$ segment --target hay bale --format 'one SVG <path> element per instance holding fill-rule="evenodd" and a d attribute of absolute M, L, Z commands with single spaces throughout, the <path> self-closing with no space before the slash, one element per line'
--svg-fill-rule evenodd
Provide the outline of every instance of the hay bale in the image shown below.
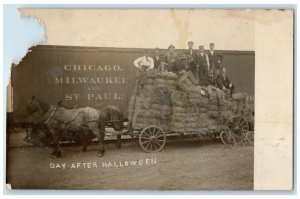
<path fill-rule="evenodd" d="M 190 99 L 189 97 L 188 102 L 189 104 L 196 105 L 201 104 L 201 99 Z"/>
<path fill-rule="evenodd" d="M 210 99 L 212 100 L 208 100 L 207 104 L 212 105 L 219 105 L 219 103 L 218 99 Z"/>
<path fill-rule="evenodd" d="M 166 84 L 166 80 L 160 76 L 158 76 L 155 80 L 155 84 Z"/>
<path fill-rule="evenodd" d="M 186 92 L 174 90 L 171 94 L 171 100 L 174 101 L 185 101 L 186 103 L 187 99 L 187 94 Z"/>
<path fill-rule="evenodd" d="M 170 106 L 171 105 L 170 94 L 169 92 L 164 92 L 158 89 L 157 88 L 151 97 L 150 95 L 152 105 L 153 104 L 166 105 Z"/>
<path fill-rule="evenodd" d="M 187 107 L 188 105 L 189 104 L 183 101 L 178 101 L 180 100 L 176 101 L 172 101 L 172 106 L 175 107 Z"/>
<path fill-rule="evenodd" d="M 185 125 L 183 124 L 176 123 L 172 123 L 170 126 L 170 131 L 183 132 L 184 132 L 185 128 Z"/>
<path fill-rule="evenodd" d="M 135 124 L 147 124 L 148 120 L 148 118 L 146 118 L 138 117 L 135 122 Z"/>
<path fill-rule="evenodd" d="M 158 70 L 150 69 L 146 71 L 145 74 L 145 79 L 156 78 L 159 74 Z"/>
<path fill-rule="evenodd" d="M 248 123 L 252 125 L 253 123 L 254 125 L 254 105 L 250 105 L 249 104 L 245 105 L 245 106 L 242 111 L 243 113 L 244 118 L 246 119 Z"/>
<path fill-rule="evenodd" d="M 176 74 L 172 72 L 167 72 L 167 79 L 172 80 L 176 80 L 176 82 L 178 78 Z"/>
<path fill-rule="evenodd" d="M 141 108 L 139 109 L 134 113 L 140 117 L 147 117 L 151 114 L 150 113 L 148 109 Z"/>
<path fill-rule="evenodd" d="M 198 107 L 196 106 L 190 106 L 186 108 L 187 113 L 198 113 Z"/>
<path fill-rule="evenodd" d="M 172 108 L 170 105 L 162 105 L 160 108 L 162 111 L 171 112 Z"/>
<path fill-rule="evenodd" d="M 233 95 L 232 93 L 232 98 L 236 100 L 246 100 L 248 96 L 248 94 L 246 93 L 234 93 Z"/>
<path fill-rule="evenodd" d="M 196 112 L 187 112 L 186 115 L 186 119 L 193 118 L 198 118 L 198 113 Z"/>
<path fill-rule="evenodd" d="M 160 76 L 165 79 L 167 80 L 168 79 L 173 80 L 177 80 L 177 75 L 175 73 L 171 72 L 163 71 L 165 72 L 161 72 Z"/>
<path fill-rule="evenodd" d="M 197 124 L 199 129 L 208 129 L 209 127 L 209 126 L 207 122 L 200 121 L 199 120 Z"/>
<path fill-rule="evenodd" d="M 198 117 L 190 117 L 192 118 L 188 118 L 184 121 L 188 124 L 187 125 L 191 123 L 197 123 L 198 119 Z"/>
<path fill-rule="evenodd" d="M 206 108 L 200 108 L 202 107 L 198 108 L 198 113 L 207 113 L 208 109 Z"/>
<path fill-rule="evenodd" d="M 218 111 L 208 111 L 207 113 L 209 117 L 209 118 L 214 119 L 215 119 L 219 118 L 220 114 Z"/>
<path fill-rule="evenodd" d="M 191 99 L 200 99 L 205 98 L 202 94 L 194 92 L 190 92 L 189 94 L 188 92 L 188 98 Z"/>
<path fill-rule="evenodd" d="M 239 110 L 238 105 L 237 104 L 233 104 L 232 106 L 231 104 L 231 109 L 230 109 L 233 113 L 237 113 Z"/>
<path fill-rule="evenodd" d="M 199 119 L 198 122 L 202 122 L 200 123 L 207 125 L 205 126 L 209 126 L 211 124 L 217 123 L 219 122 L 215 119 L 210 118 L 209 116 L 211 112 L 207 112 L 209 113 L 199 113 L 198 116 Z"/>
<path fill-rule="evenodd" d="M 151 113 L 151 117 L 154 118 L 161 119 L 162 117 L 162 115 L 160 111 L 156 110 L 152 110 L 150 111 Z"/>
<path fill-rule="evenodd" d="M 136 129 L 140 130 L 146 127 L 147 126 L 145 126 L 142 124 L 137 123 L 133 125 L 133 128 Z"/>
<path fill-rule="evenodd" d="M 200 99 L 197 99 L 197 105 L 200 107 L 207 108 L 210 103 L 208 99 L 209 98 L 204 98 Z"/>
<path fill-rule="evenodd" d="M 140 92 L 140 96 L 144 98 L 150 98 L 152 95 L 153 97 L 153 95 L 155 91 L 154 85 L 144 85 Z"/>
<path fill-rule="evenodd" d="M 220 111 L 230 111 L 231 109 L 231 105 L 220 105 L 219 108 Z"/>
<path fill-rule="evenodd" d="M 169 127 L 170 128 L 168 124 L 166 123 L 162 123 L 164 124 L 160 124 L 160 128 L 161 128 L 165 131 L 169 131 Z"/>
<path fill-rule="evenodd" d="M 164 105 L 158 104 L 155 102 L 154 101 L 151 105 L 151 108 L 149 109 L 156 110 L 161 110 Z"/>
<path fill-rule="evenodd" d="M 152 78 L 147 78 L 143 80 L 143 84 L 144 86 L 149 85 L 154 85 L 154 79 Z"/>
<path fill-rule="evenodd" d="M 142 89 L 142 90 L 147 91 L 154 91 L 154 84 L 147 84 L 143 86 Z"/>
<path fill-rule="evenodd" d="M 214 105 L 210 104 L 207 106 L 208 111 L 218 111 L 219 110 L 219 106 L 218 105 Z"/>
<path fill-rule="evenodd" d="M 177 85 L 177 81 L 172 79 L 167 79 L 169 80 L 166 80 L 167 85 L 171 87 L 171 86 L 176 87 Z"/>
<path fill-rule="evenodd" d="M 186 117 L 186 113 L 175 113 L 173 112 L 171 116 L 173 117 L 171 118 L 185 118 Z"/>
<path fill-rule="evenodd" d="M 162 84 L 157 84 L 159 83 L 155 84 L 155 88 L 159 90 L 165 90 L 163 91 L 168 92 L 169 90 L 169 88 L 167 84 L 166 83 Z"/>
<path fill-rule="evenodd" d="M 175 107 L 173 107 L 173 113 L 186 113 L 187 111 L 185 107 L 181 107 L 177 106 Z"/>
<path fill-rule="evenodd" d="M 183 123 L 184 125 L 185 121 L 185 118 L 183 117 L 171 117 L 172 122 L 177 123 Z"/>
<path fill-rule="evenodd" d="M 231 112 L 233 111 L 221 111 L 220 114 L 225 120 L 226 121 L 233 117 L 235 115 Z"/>

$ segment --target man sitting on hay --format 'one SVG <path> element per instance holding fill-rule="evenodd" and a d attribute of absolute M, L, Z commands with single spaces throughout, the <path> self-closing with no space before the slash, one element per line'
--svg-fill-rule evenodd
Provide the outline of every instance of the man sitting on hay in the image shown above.
<path fill-rule="evenodd" d="M 189 68 L 185 69 L 183 68 L 176 72 L 178 79 L 178 88 L 186 92 L 195 93 L 199 93 L 204 96 L 207 96 L 210 100 L 217 99 L 220 105 L 221 105 L 225 104 L 226 100 L 225 99 L 225 95 L 223 91 L 215 87 L 211 86 L 201 86 L 194 84 L 188 74 L 189 74 L 190 69 Z"/>

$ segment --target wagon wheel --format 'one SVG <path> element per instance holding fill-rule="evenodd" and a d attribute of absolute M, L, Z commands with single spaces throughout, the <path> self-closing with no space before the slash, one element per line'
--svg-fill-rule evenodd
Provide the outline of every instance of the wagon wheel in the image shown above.
<path fill-rule="evenodd" d="M 225 130 L 224 130 L 220 133 L 220 137 L 224 145 L 226 146 L 235 148 L 236 146 L 236 141 L 233 134 Z"/>
<path fill-rule="evenodd" d="M 142 149 L 146 152 L 157 152 L 161 151 L 164 147 L 166 142 L 166 136 L 163 130 L 160 128 L 156 126 L 149 126 L 145 128 L 144 128 L 142 132 L 140 133 L 139 138 L 139 143 Z"/>
<path fill-rule="evenodd" d="M 227 126 L 230 132 L 237 134 L 239 134 L 243 132 L 244 131 L 248 131 L 248 124 L 246 120 L 242 117 L 238 116 L 234 116 L 236 117 L 233 117 L 227 122 Z"/>
<path fill-rule="evenodd" d="M 246 140 L 252 145 L 254 142 L 254 131 L 248 131 L 246 134 Z"/>

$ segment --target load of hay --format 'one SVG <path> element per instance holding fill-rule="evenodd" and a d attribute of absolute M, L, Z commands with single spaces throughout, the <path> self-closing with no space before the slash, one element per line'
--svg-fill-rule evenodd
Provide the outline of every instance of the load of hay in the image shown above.
<path fill-rule="evenodd" d="M 148 70 L 142 80 L 136 96 L 132 95 L 129 106 L 129 113 L 128 117 L 131 121 L 134 129 L 142 129 L 148 126 L 153 125 L 158 126 L 164 130 L 168 131 L 169 126 L 172 107 L 170 103 L 170 94 L 172 90 L 176 89 L 177 77 L 174 73 L 166 72 L 159 73 L 154 70 Z"/>
<path fill-rule="evenodd" d="M 178 80 L 176 74 L 169 72 L 164 72 L 160 73 L 155 70 L 148 70 L 140 81 L 140 84 L 135 95 L 131 96 L 129 107 L 129 113 L 128 117 L 131 122 L 134 129 L 141 130 L 147 126 L 154 125 L 159 127 L 168 132 L 177 132 L 185 134 L 194 133 L 205 134 L 221 127 L 228 120 L 235 115 L 243 110 L 248 117 L 252 120 L 249 107 L 245 108 L 244 103 L 239 100 L 227 100 L 224 104 L 220 105 L 216 96 L 208 100 L 208 96 L 200 93 L 182 91 L 178 89 L 177 84 Z M 242 98 L 242 96 L 237 95 L 236 98 Z"/>

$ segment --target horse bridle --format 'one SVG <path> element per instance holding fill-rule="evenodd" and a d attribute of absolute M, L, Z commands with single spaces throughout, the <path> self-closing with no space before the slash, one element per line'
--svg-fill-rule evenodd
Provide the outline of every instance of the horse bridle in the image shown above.
<path fill-rule="evenodd" d="M 36 104 L 37 102 L 37 108 L 29 113 L 29 116 L 31 116 L 36 112 L 38 112 L 42 117 L 43 115 L 41 111 L 41 108 L 39 103 L 37 100 Z"/>

